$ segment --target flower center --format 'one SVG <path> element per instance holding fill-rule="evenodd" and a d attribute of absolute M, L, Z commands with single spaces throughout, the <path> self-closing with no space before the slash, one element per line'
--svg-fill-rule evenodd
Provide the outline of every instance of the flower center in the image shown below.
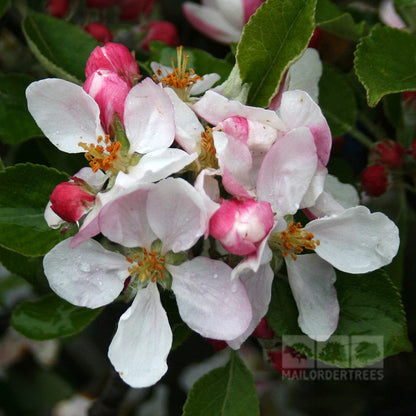
<path fill-rule="evenodd" d="M 107 134 L 105 137 L 99 136 L 97 140 L 98 144 L 94 144 L 78 143 L 79 146 L 86 150 L 85 157 L 88 161 L 94 173 L 100 169 L 105 172 L 109 171 L 115 174 L 122 170 L 127 173 L 127 169 L 129 165 L 129 161 L 121 155 L 121 144 L 119 141 L 113 142 Z"/>
<path fill-rule="evenodd" d="M 155 251 L 149 251 L 143 248 L 141 253 L 136 253 L 131 257 L 126 258 L 128 262 L 133 265 L 128 269 L 131 276 L 136 276 L 143 283 L 150 279 L 152 282 L 156 282 L 158 280 L 163 280 L 165 267 L 164 266 L 166 258 L 161 256 Z"/>
<path fill-rule="evenodd" d="M 286 257 L 290 254 L 293 260 L 296 260 L 298 254 L 302 253 L 305 249 L 310 250 L 315 250 L 320 243 L 320 240 L 314 240 L 314 235 L 311 233 L 304 230 L 300 223 L 291 222 L 286 230 L 284 231 L 272 234 L 269 239 L 269 244 L 272 249 L 281 251 L 283 256 Z"/>
<path fill-rule="evenodd" d="M 156 82 L 159 81 L 165 86 L 174 88 L 179 97 L 184 100 L 188 100 L 191 87 L 199 80 L 204 79 L 196 74 L 194 70 L 190 68 L 187 72 L 187 67 L 189 59 L 189 55 L 183 52 L 183 46 L 179 46 L 177 49 L 177 67 L 175 67 L 174 60 L 175 59 L 171 58 L 171 63 L 173 71 L 162 78 L 158 79 L 162 74 L 161 69 L 158 69 L 155 76 L 153 77 Z"/>

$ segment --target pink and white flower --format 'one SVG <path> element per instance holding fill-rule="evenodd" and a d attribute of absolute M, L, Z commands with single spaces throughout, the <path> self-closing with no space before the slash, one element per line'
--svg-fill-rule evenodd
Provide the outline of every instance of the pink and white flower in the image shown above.
<path fill-rule="evenodd" d="M 184 15 L 193 26 L 202 33 L 218 42 L 226 44 L 239 41 L 244 26 L 248 21 L 251 16 L 265 0 L 233 0 L 229 1 L 213 0 L 203 0 L 201 5 L 190 2 L 184 2 L 183 7 Z"/>
<path fill-rule="evenodd" d="M 107 204 L 99 214 L 101 232 L 111 240 L 130 249 L 128 257 L 105 249 L 95 240 L 88 240 L 74 249 L 70 248 L 70 239 L 62 241 L 44 257 L 44 270 L 52 289 L 60 296 L 76 305 L 96 308 L 114 301 L 123 290 L 126 280 L 130 277 L 128 290 L 136 293 L 132 304 L 120 319 L 117 331 L 109 348 L 109 358 L 124 381 L 134 387 L 145 387 L 156 383 L 167 370 L 166 359 L 172 343 L 172 334 L 166 313 L 161 305 L 158 286 L 174 290 L 181 318 L 194 330 L 207 338 L 231 340 L 245 331 L 251 319 L 251 307 L 244 287 L 239 280 L 231 281 L 231 268 L 223 262 L 203 257 L 198 257 L 178 264 L 178 256 L 183 257 L 180 253 L 190 249 L 205 231 L 206 213 L 200 196 L 191 185 L 181 179 L 167 179 L 155 184 L 148 184 Z M 178 197 L 174 201 L 171 197 L 172 192 Z"/>

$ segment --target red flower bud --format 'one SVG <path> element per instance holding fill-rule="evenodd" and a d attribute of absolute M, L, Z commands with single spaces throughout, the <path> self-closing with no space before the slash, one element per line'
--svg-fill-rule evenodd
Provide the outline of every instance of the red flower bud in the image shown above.
<path fill-rule="evenodd" d="M 50 196 L 51 208 L 57 215 L 65 221 L 72 223 L 78 221 L 92 206 L 95 200 L 95 194 L 91 193 L 83 180 L 75 177 L 72 177 L 71 181 L 58 184 L 55 188 Z"/>
<path fill-rule="evenodd" d="M 93 22 L 84 27 L 84 30 L 88 33 L 98 41 L 105 44 L 109 42 L 111 42 L 113 37 L 111 32 L 104 24 L 97 22 Z"/>
<path fill-rule="evenodd" d="M 385 140 L 376 144 L 372 150 L 372 153 L 369 158 L 378 163 L 386 165 L 386 167 L 393 169 L 397 169 L 401 167 L 403 163 L 403 157 L 405 153 L 405 149 L 398 143 L 394 141 L 390 140 Z"/>
<path fill-rule="evenodd" d="M 46 9 L 50 15 L 60 18 L 65 16 L 69 11 L 69 7 L 71 2 L 71 0 L 49 0 L 46 6 Z"/>
<path fill-rule="evenodd" d="M 310 40 L 309 43 L 308 47 L 316 49 L 320 48 L 319 47 L 319 46 L 321 35 L 321 30 L 317 27 L 316 27 Z"/>
<path fill-rule="evenodd" d="M 416 160 L 416 138 L 415 138 L 412 144 L 412 154 L 414 159 Z"/>
<path fill-rule="evenodd" d="M 252 334 L 254 337 L 262 339 L 272 339 L 276 336 L 275 335 L 274 331 L 269 327 L 267 320 L 263 317 L 262 319 Z"/>
<path fill-rule="evenodd" d="M 307 357 L 300 353 L 296 350 L 288 346 L 283 349 L 277 350 L 268 350 L 267 354 L 270 361 L 276 370 L 278 372 L 285 377 L 289 377 L 299 379 L 304 377 L 305 371 L 307 367 Z"/>
<path fill-rule="evenodd" d="M 402 93 L 403 100 L 408 103 L 416 101 L 416 91 L 406 91 Z"/>
<path fill-rule="evenodd" d="M 138 19 L 139 15 L 142 14 L 146 16 L 149 16 L 154 8 L 155 0 L 121 0 L 119 7 L 119 16 L 121 20 L 125 21 Z"/>
<path fill-rule="evenodd" d="M 96 71 L 100 69 L 104 69 L 115 72 L 116 74 L 120 76 L 132 87 L 139 78 L 139 67 L 134 57 L 127 47 L 121 44 L 110 42 L 101 47 L 99 46 L 94 49 L 90 55 L 86 64 L 85 73 L 86 78 L 87 78 Z"/>
<path fill-rule="evenodd" d="M 388 174 L 387 170 L 384 165 L 377 164 L 373 164 L 364 169 L 360 176 L 363 188 L 369 195 L 374 196 L 379 196 L 385 193 L 387 189 L 388 185 Z"/>
<path fill-rule="evenodd" d="M 220 351 L 226 348 L 229 345 L 224 341 L 220 340 L 208 339 L 207 337 L 207 340 L 213 347 L 216 352 Z"/>
<path fill-rule="evenodd" d="M 175 25 L 169 22 L 165 21 L 152 21 L 146 26 L 147 33 L 143 41 L 141 42 L 141 46 L 144 50 L 149 51 L 149 43 L 152 41 L 160 41 L 169 46 L 179 46 L 179 37 L 177 29 Z"/>

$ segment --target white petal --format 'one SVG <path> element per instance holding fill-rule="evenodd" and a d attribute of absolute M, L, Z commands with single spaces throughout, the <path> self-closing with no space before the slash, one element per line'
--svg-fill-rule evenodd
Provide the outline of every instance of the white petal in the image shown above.
<path fill-rule="evenodd" d="M 280 130 L 286 130 L 286 127 L 275 111 L 264 109 L 263 108 L 247 106 L 236 100 L 230 100 L 223 96 L 213 91 L 209 90 L 204 95 L 193 107 L 194 111 L 200 116 L 210 123 L 216 125 L 227 118 L 234 116 L 238 116 L 262 123 Z"/>
<path fill-rule="evenodd" d="M 299 255 L 295 261 L 288 256 L 286 262 L 290 286 L 298 308 L 299 314 L 298 323 L 303 332 L 316 341 L 326 341 L 332 334 L 335 330 L 338 324 L 339 312 L 339 306 L 334 285 L 336 278 L 335 272 L 331 265 L 323 260 L 315 254 L 307 254 L 305 255 Z"/>
<path fill-rule="evenodd" d="M 178 266 L 167 265 L 167 267 L 172 276 L 172 289 L 175 293 L 180 314 L 185 323 L 204 337 L 222 340 L 232 340 L 239 336 L 247 329 L 252 317 L 252 312 L 250 303 L 245 289 L 241 282 L 237 279 L 232 282 L 230 278 L 231 274 L 231 268 L 223 262 L 203 257 L 197 257 Z"/>
<path fill-rule="evenodd" d="M 117 331 L 109 347 L 108 356 L 114 367 L 124 381 L 131 386 L 135 388 L 147 387 L 156 383 L 167 371 L 167 365 L 166 361 L 172 344 L 172 334 L 166 314 L 161 304 L 158 290 L 156 284 L 150 283 L 146 288 L 139 290 L 130 308 L 120 318 Z"/>
<path fill-rule="evenodd" d="M 26 90 L 29 111 L 47 138 L 60 150 L 69 153 L 82 153 L 86 151 L 77 144 L 80 142 L 89 143 L 97 143 L 97 136 L 104 136 L 99 117 L 100 111 L 97 103 L 79 86 L 70 82 L 60 79 L 44 79 L 30 84 Z"/>
<path fill-rule="evenodd" d="M 266 155 L 264 159 L 258 175 L 257 184 L 257 193 L 260 200 L 268 201 L 271 204 L 273 211 L 277 213 L 279 217 L 289 214 L 293 214 L 299 209 L 300 203 L 309 187 L 311 181 L 317 167 L 317 156 L 313 137 L 308 128 L 302 127 L 290 131 L 288 134 L 277 140 Z"/>
<path fill-rule="evenodd" d="M 43 263 L 45 274 L 52 289 L 58 295 L 74 305 L 95 308 L 105 305 L 113 301 L 120 293 L 123 288 L 125 279 L 129 276 L 128 268 L 130 265 L 122 255 L 105 249 L 95 240 L 89 240 L 73 249 L 69 247 L 71 239 L 66 239 L 49 251 L 44 258 Z"/>
<path fill-rule="evenodd" d="M 59 228 L 61 225 L 65 223 L 66 222 L 56 214 L 51 208 L 52 203 L 49 201 L 46 206 L 45 209 L 44 214 L 44 218 L 50 228 L 55 229 Z"/>
<path fill-rule="evenodd" d="M 177 172 L 193 162 L 198 155 L 194 153 L 190 155 L 182 150 L 174 148 L 169 148 L 165 149 L 157 150 L 146 154 L 142 157 L 137 165 L 130 168 L 128 174 L 138 182 L 145 183 L 156 182 L 169 176 L 172 174 Z"/>
<path fill-rule="evenodd" d="M 196 83 L 192 85 L 190 92 L 191 95 L 197 95 L 201 94 L 212 87 L 220 78 L 220 75 L 215 73 L 212 73 L 208 74 L 204 74 L 202 79 L 196 81 Z"/>
<path fill-rule="evenodd" d="M 322 193 L 324 189 L 325 180 L 328 173 L 327 169 L 318 159 L 317 168 L 313 176 L 309 186 L 300 204 L 300 209 L 308 207 L 313 206 L 318 198 Z"/>
<path fill-rule="evenodd" d="M 322 64 L 317 51 L 312 48 L 308 48 L 296 62 L 290 66 L 287 77 L 289 90 L 294 90 L 299 89 L 307 92 L 312 99 L 316 102 L 318 102 L 318 98 L 319 90 L 318 86 L 319 80 L 322 74 Z"/>
<path fill-rule="evenodd" d="M 371 213 L 365 206 L 357 206 L 346 210 L 342 213 L 312 221 L 305 226 L 305 230 L 313 233 L 316 239 L 320 240 L 320 245 L 316 247 L 315 252 L 338 269 L 350 273 L 364 273 L 372 271 L 390 263 L 397 253 L 400 242 L 398 228 L 387 216 L 381 213 Z"/>
<path fill-rule="evenodd" d="M 101 190 L 107 178 L 106 174 L 103 171 L 99 170 L 95 172 L 89 167 L 84 167 L 75 174 L 73 176 L 84 180 L 87 184 L 91 186 L 98 191 Z"/>
<path fill-rule="evenodd" d="M 263 264 L 256 273 L 252 272 L 241 277 L 241 279 L 247 291 L 252 307 L 252 319 L 248 328 L 240 337 L 228 342 L 229 346 L 234 349 L 238 349 L 245 340 L 250 336 L 261 320 L 267 313 L 271 297 L 271 290 L 274 274 L 269 264 Z"/>
<path fill-rule="evenodd" d="M 226 44 L 233 42 L 238 42 L 240 38 L 242 28 L 236 28 L 218 11 L 210 7 L 201 6 L 197 4 L 189 2 L 185 2 L 183 5 L 183 12 L 189 22 L 199 31 L 218 42 Z"/>
<path fill-rule="evenodd" d="M 197 116 L 186 103 L 183 102 L 171 88 L 164 89 L 172 101 L 174 107 L 175 113 L 176 137 L 175 135 L 176 140 L 186 152 L 191 153 L 197 151 L 198 145 L 201 139 L 201 133 L 205 131 Z"/>
<path fill-rule="evenodd" d="M 184 251 L 192 247 L 204 233 L 206 228 L 207 217 L 204 205 L 201 197 L 197 191 L 187 182 L 182 179 L 177 179 L 169 178 L 158 183 L 149 196 L 147 206 L 147 215 L 150 226 L 162 242 L 162 252 L 172 251 L 177 252 Z"/>
<path fill-rule="evenodd" d="M 164 149 L 170 146 L 173 142 L 175 129 L 174 120 L 173 107 L 171 101 L 161 86 L 154 83 L 150 78 L 146 78 L 130 90 L 125 102 L 124 119 L 126 134 L 130 143 L 130 153 L 136 152 L 143 154 L 160 149 Z"/>
<path fill-rule="evenodd" d="M 338 178 L 332 175 L 327 175 L 325 179 L 325 183 L 324 188 L 326 192 L 327 192 L 345 209 L 359 205 L 359 196 L 357 191 L 355 187 L 349 184 L 343 183 L 338 180 Z"/>
<path fill-rule="evenodd" d="M 112 241 L 120 244 L 126 247 L 143 247 L 150 249 L 152 242 L 157 239 L 149 224 L 146 212 L 147 203 L 149 194 L 153 188 L 154 184 L 148 184 L 139 189 L 126 195 L 120 197 L 105 205 L 100 212 L 99 217 L 99 226 L 102 233 Z"/>

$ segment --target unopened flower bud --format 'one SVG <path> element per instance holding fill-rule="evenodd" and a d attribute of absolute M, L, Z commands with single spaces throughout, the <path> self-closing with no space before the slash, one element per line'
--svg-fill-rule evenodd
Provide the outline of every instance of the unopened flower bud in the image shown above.
<path fill-rule="evenodd" d="M 207 340 L 212 346 L 216 352 L 220 351 L 226 348 L 229 345 L 224 341 L 220 340 L 208 339 L 207 337 Z"/>
<path fill-rule="evenodd" d="M 151 21 L 146 27 L 147 33 L 145 37 L 141 43 L 141 46 L 144 50 L 149 51 L 149 43 L 152 41 L 160 41 L 169 46 L 179 46 L 179 38 L 178 31 L 176 27 L 173 23 L 166 21 Z"/>
<path fill-rule="evenodd" d="M 209 231 L 212 236 L 220 241 L 223 247 L 231 253 L 239 255 L 248 255 L 255 252 L 262 241 L 267 235 L 273 226 L 274 220 L 273 212 L 269 203 L 264 201 L 230 199 L 222 203 L 220 207 L 210 219 L 209 227 Z"/>
<path fill-rule="evenodd" d="M 267 350 L 267 355 L 270 361 L 277 372 L 287 377 L 295 378 L 299 379 L 304 377 L 305 371 L 307 367 L 307 357 L 300 353 L 296 350 L 288 346 L 285 346 L 284 349 L 272 350 Z"/>
<path fill-rule="evenodd" d="M 74 177 L 68 182 L 64 182 L 57 185 L 50 196 L 51 208 L 57 215 L 65 221 L 72 223 L 77 221 L 93 206 L 95 199 L 95 194 L 91 192 L 89 188 L 82 179 Z"/>
<path fill-rule="evenodd" d="M 416 138 L 415 138 L 412 144 L 412 154 L 414 159 L 416 160 Z"/>
<path fill-rule="evenodd" d="M 131 88 L 125 81 L 125 80 L 116 73 L 108 70 L 103 69 L 93 72 L 87 79 L 83 87 L 86 92 L 91 96 L 92 96 L 99 106 L 100 110 L 100 117 L 102 125 L 106 133 L 111 134 L 115 115 L 116 113 L 123 124 L 124 106 L 125 100 Z"/>
<path fill-rule="evenodd" d="M 263 317 L 260 322 L 255 329 L 252 334 L 254 337 L 262 339 L 273 339 L 275 336 L 275 332 L 270 327 L 265 317 Z"/>
<path fill-rule="evenodd" d="M 93 22 L 84 27 L 84 30 L 88 33 L 98 41 L 104 44 L 111 42 L 113 37 L 111 31 L 103 24 L 99 22 Z"/>
<path fill-rule="evenodd" d="M 127 47 L 121 44 L 110 42 L 101 47 L 99 46 L 93 50 L 86 64 L 85 73 L 87 79 L 91 74 L 100 69 L 105 69 L 114 72 L 124 79 L 131 87 L 135 84 L 139 77 L 139 67 L 134 57 Z"/>
<path fill-rule="evenodd" d="M 320 48 L 319 47 L 319 46 L 321 35 L 321 29 L 320 31 L 319 27 L 316 27 L 310 40 L 309 43 L 308 47 L 316 49 Z"/>
<path fill-rule="evenodd" d="M 155 0 L 121 0 L 119 6 L 119 16 L 121 20 L 125 21 L 138 19 L 141 14 L 146 15 L 144 16 L 149 16 L 153 9 L 154 8 Z"/>
<path fill-rule="evenodd" d="M 65 16 L 69 11 L 71 0 L 49 0 L 46 6 L 46 9 L 50 15 L 56 17 L 60 18 Z"/>
<path fill-rule="evenodd" d="M 379 196 L 385 193 L 387 189 L 388 185 L 388 173 L 386 167 L 382 165 L 378 164 L 373 164 L 364 169 L 360 176 L 363 188 L 369 195 L 374 196 Z"/>
<path fill-rule="evenodd" d="M 391 169 L 397 169 L 401 167 L 403 163 L 403 157 L 405 153 L 405 149 L 398 143 L 394 141 L 390 140 L 386 140 L 377 143 L 372 150 L 371 158 L 378 163 L 383 164 L 387 167 Z"/>

